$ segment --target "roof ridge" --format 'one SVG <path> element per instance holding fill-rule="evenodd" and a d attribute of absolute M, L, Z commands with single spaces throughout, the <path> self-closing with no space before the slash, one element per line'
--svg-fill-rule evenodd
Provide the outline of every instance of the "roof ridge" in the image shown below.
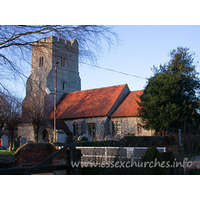
<path fill-rule="evenodd" d="M 138 90 L 130 91 L 131 92 L 135 92 L 144 91 L 144 89 L 140 89 L 142 90 Z"/>
<path fill-rule="evenodd" d="M 71 93 L 74 93 L 86 91 L 90 91 L 94 90 L 103 89 L 114 87 L 124 86 L 124 87 L 128 84 L 124 84 L 120 85 L 108 86 L 106 87 L 96 88 L 85 90 L 75 91 L 67 93 L 62 94 L 64 95 L 69 94 Z"/>
<path fill-rule="evenodd" d="M 139 106 L 137 102 L 137 101 L 141 101 L 139 99 L 140 94 L 141 96 L 144 90 L 138 90 L 136 91 L 131 91 L 120 105 L 117 109 L 110 117 L 136 117 L 138 114 L 138 110 Z"/>

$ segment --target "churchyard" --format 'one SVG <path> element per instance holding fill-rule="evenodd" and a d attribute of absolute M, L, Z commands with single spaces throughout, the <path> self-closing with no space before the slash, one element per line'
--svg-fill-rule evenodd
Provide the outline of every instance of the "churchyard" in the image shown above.
<path fill-rule="evenodd" d="M 1 138 L 0 155 L 0 174 L 48 174 L 83 174 L 107 174 L 105 175 L 114 174 L 185 174 L 186 172 L 185 168 L 181 166 L 183 163 L 185 154 L 184 151 L 184 147 L 188 149 L 187 145 L 184 142 L 184 146 L 180 146 L 175 138 L 176 137 L 159 136 L 155 137 L 135 137 L 131 136 L 119 141 L 108 141 L 90 142 L 84 141 L 76 142 L 72 140 L 67 143 L 65 141 L 66 138 L 59 138 L 58 143 L 49 143 L 42 141 L 35 143 L 19 136 L 13 140 L 13 149 L 9 148 L 10 143 L 7 135 L 3 135 Z M 170 161 L 170 167 L 167 169 L 162 169 L 162 167 L 157 167 L 151 169 L 148 165 L 144 167 L 144 162 L 155 161 L 156 154 L 160 163 L 165 162 L 165 164 Z M 189 172 L 190 174 L 195 173 L 199 173 L 197 166 L 199 165 L 199 161 L 195 161 L 194 170 Z M 148 151 L 152 157 L 149 159 Z M 74 142 L 73 147 L 69 146 Z M 175 166 L 178 162 L 180 166 Z M 157 146 L 156 150 L 153 148 Z"/>
<path fill-rule="evenodd" d="M 25 138 L 20 137 L 20 136 L 14 139 L 13 144 L 13 146 L 11 150 L 10 148 L 10 144 L 9 137 L 6 135 L 4 135 L 1 137 L 0 150 L 5 150 L 14 151 L 18 148 L 23 145 L 27 142 L 27 139 Z"/>

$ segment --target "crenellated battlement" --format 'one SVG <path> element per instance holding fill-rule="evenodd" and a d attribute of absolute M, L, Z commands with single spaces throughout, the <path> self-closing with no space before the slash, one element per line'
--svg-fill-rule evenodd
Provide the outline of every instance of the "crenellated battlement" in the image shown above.
<path fill-rule="evenodd" d="M 58 38 L 55 36 L 48 36 L 50 37 L 40 39 L 39 41 L 33 43 L 33 45 L 38 45 L 40 44 L 45 45 L 45 43 L 48 44 L 62 45 L 66 45 L 66 47 L 71 47 L 77 49 L 78 49 L 78 43 L 76 39 L 72 39 L 71 41 L 64 40 L 60 38 Z"/>

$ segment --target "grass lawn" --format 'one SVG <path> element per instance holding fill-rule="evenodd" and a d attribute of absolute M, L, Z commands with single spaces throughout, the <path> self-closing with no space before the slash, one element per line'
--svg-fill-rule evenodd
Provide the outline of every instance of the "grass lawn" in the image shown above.
<path fill-rule="evenodd" d="M 0 155 L 11 155 L 15 153 L 15 151 L 10 151 L 4 150 L 0 150 Z"/>

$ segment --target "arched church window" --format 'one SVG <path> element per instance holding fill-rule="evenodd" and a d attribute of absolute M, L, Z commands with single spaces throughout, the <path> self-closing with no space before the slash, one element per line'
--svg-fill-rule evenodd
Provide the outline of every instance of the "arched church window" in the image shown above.
<path fill-rule="evenodd" d="M 116 135 L 116 122 L 112 122 L 112 136 Z"/>
<path fill-rule="evenodd" d="M 78 125 L 76 121 L 74 124 L 73 122 L 73 136 L 77 136 L 78 134 Z"/>
<path fill-rule="evenodd" d="M 96 137 L 96 130 L 95 123 L 89 123 L 87 124 L 88 128 L 88 133 L 94 140 Z"/>
<path fill-rule="evenodd" d="M 49 142 L 49 137 L 48 132 L 45 128 L 42 133 L 42 140 L 46 142 Z"/>

